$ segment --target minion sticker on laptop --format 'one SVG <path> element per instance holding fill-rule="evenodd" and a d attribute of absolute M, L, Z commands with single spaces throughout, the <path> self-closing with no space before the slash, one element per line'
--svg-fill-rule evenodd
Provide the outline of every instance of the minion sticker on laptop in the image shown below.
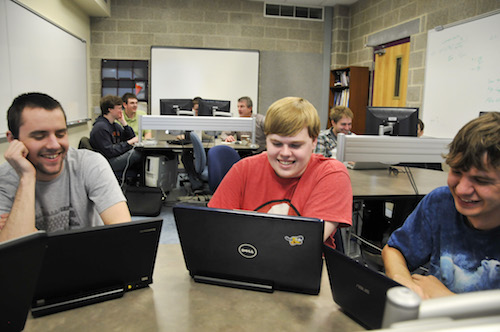
<path fill-rule="evenodd" d="M 302 235 L 297 235 L 293 236 L 285 236 L 284 239 L 292 246 L 302 245 L 304 240 L 304 236 Z"/>

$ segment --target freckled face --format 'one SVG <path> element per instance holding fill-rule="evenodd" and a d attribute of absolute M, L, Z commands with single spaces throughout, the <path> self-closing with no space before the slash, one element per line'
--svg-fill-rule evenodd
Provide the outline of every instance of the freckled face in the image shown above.
<path fill-rule="evenodd" d="M 283 178 L 293 178 L 300 177 L 306 169 L 312 154 L 316 146 L 317 139 L 312 139 L 308 133 L 307 127 L 304 127 L 299 133 L 294 136 L 280 136 L 275 134 L 271 134 L 266 137 L 267 151 L 268 160 L 277 175 Z"/>

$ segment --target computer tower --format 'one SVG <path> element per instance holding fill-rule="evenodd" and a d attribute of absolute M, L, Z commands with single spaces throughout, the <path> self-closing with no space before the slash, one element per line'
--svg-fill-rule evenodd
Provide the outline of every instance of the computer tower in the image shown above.
<path fill-rule="evenodd" d="M 174 158 L 169 158 L 166 156 L 156 156 L 152 155 L 146 157 L 145 172 L 145 185 L 149 187 L 156 187 L 161 188 L 164 192 L 168 192 L 175 188 L 177 181 L 177 160 Z"/>

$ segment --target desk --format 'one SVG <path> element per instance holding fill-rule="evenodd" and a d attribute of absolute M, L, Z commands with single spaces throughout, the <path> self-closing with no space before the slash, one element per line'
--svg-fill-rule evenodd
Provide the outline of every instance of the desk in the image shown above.
<path fill-rule="evenodd" d="M 166 150 L 177 151 L 181 151 L 184 149 L 193 149 L 193 144 L 187 144 L 183 145 L 167 143 L 169 142 L 162 140 L 155 143 L 157 144 L 144 144 L 143 146 L 137 147 L 139 148 L 147 150 L 147 151 L 152 150 L 164 151 Z M 231 147 L 238 151 L 242 150 L 247 151 L 255 151 L 260 147 L 256 144 L 252 146 L 248 145 L 232 143 L 228 143 L 222 142 L 219 138 L 214 141 L 206 142 L 201 142 L 206 150 L 217 145 L 226 145 Z"/>
<path fill-rule="evenodd" d="M 401 172 L 397 175 L 389 174 L 388 169 L 370 170 L 355 170 L 349 169 L 349 173 L 353 192 L 353 197 L 356 199 L 381 198 L 397 198 L 415 196 L 415 192 L 412 187 L 407 174 Z M 418 168 L 410 168 L 419 192 L 419 196 L 424 196 L 434 189 L 438 187 L 447 185 L 447 179 L 448 173 L 440 171 Z M 404 169 L 401 167 L 395 167 L 400 170 Z"/>
<path fill-rule="evenodd" d="M 124 297 L 35 319 L 30 314 L 24 331 L 135 331 L 278 331 L 358 331 L 364 329 L 340 311 L 332 298 L 325 264 L 322 277 L 321 290 L 318 296 L 277 291 L 271 294 L 196 283 L 190 277 L 185 266 L 180 244 L 166 244 L 159 247 L 153 279 L 153 283 L 150 287 L 125 293 Z"/>

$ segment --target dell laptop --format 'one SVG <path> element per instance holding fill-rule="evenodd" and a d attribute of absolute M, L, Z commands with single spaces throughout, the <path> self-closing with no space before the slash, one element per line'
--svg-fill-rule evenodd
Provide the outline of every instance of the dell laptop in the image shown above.
<path fill-rule="evenodd" d="M 20 331 L 24 329 L 31 302 L 46 249 L 46 242 L 47 238 L 45 232 L 40 231 L 20 238 L 0 243 L 0 285 L 2 285 L 2 289 L 0 297 L 0 331 Z"/>
<path fill-rule="evenodd" d="M 380 329 L 382 325 L 383 315 L 385 306 L 387 290 L 393 287 L 401 285 L 381 273 L 371 269 L 355 260 L 352 259 L 338 251 L 327 246 L 324 246 L 324 252 L 326 263 L 333 299 L 343 310 L 348 315 L 365 327 L 371 329 Z"/>
<path fill-rule="evenodd" d="M 147 219 L 118 224 L 66 231 L 56 232 L 48 234 L 47 249 L 34 296 L 32 302 L 32 316 L 37 317 L 123 296 L 124 292 L 147 286 L 153 282 L 152 277 L 160 234 L 162 226 L 162 219 Z"/>
<path fill-rule="evenodd" d="M 311 294 L 319 294 L 322 265 L 323 221 L 318 219 L 291 216 L 275 215 L 254 212 L 217 209 L 195 206 L 177 205 L 173 209 L 181 246 L 188 271 L 195 281 L 232 287 L 268 292 L 277 290 Z"/>

